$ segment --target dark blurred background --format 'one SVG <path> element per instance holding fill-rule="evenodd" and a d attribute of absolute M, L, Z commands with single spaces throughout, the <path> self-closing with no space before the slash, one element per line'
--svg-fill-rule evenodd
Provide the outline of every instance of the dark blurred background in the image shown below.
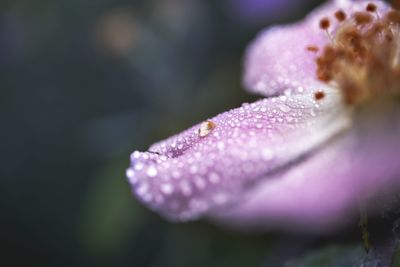
<path fill-rule="evenodd" d="M 300 19 L 322 1 L 312 0 L 208 0 L 86 0 L 1 0 L 0 5 L 0 145 L 1 157 L 0 180 L 0 266 L 247 266 L 279 266 L 288 256 L 297 256 L 310 238 L 281 234 L 247 234 L 230 231 L 205 222 L 182 224 L 171 224 L 144 208 L 132 197 L 125 175 L 130 153 L 135 149 L 144 150 L 152 143 L 178 132 L 204 119 L 259 97 L 246 94 L 241 87 L 241 61 L 246 46 L 262 28 L 271 24 L 293 22 Z"/>

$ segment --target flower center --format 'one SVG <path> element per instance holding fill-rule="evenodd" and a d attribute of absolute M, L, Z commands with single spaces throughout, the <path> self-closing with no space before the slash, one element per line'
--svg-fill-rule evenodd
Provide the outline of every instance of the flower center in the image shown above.
<path fill-rule="evenodd" d="M 330 21 L 327 17 L 320 20 L 320 28 L 325 31 L 330 39 L 330 43 L 324 47 L 320 56 L 316 59 L 317 67 L 317 78 L 323 82 L 332 83 L 339 88 L 343 95 L 344 101 L 349 105 L 356 105 L 373 99 L 378 96 L 387 96 L 400 95 L 400 11 L 392 9 L 382 15 L 377 12 L 377 6 L 370 2 L 363 11 L 355 12 L 348 17 L 344 10 L 338 10 L 334 15 L 339 24 L 338 28 L 333 32 L 329 32 L 330 25 Z"/>

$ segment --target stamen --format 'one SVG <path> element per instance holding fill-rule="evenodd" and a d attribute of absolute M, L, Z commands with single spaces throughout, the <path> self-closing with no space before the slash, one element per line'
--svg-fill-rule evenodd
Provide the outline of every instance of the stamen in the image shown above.
<path fill-rule="evenodd" d="M 371 13 L 375 13 L 376 16 L 379 21 L 380 17 L 377 11 L 377 6 L 375 4 L 371 3 L 369 3 L 366 7 L 366 11 Z"/>
<path fill-rule="evenodd" d="M 342 21 L 346 20 L 347 16 L 345 12 L 343 10 L 340 10 L 336 11 L 334 15 L 335 15 L 335 18 L 340 22 L 344 22 Z"/>
<path fill-rule="evenodd" d="M 369 13 L 365 12 L 355 12 L 353 15 L 353 16 L 355 20 L 356 24 L 361 25 L 370 24 L 368 23 L 372 22 L 373 18 Z"/>
<path fill-rule="evenodd" d="M 394 94 L 400 94 L 400 10 L 393 10 L 387 11 L 382 15 L 383 19 L 380 19 L 377 12 L 379 7 L 374 3 L 370 3 L 365 6 L 365 9 L 351 14 L 351 20 L 346 20 L 346 14 L 341 10 L 335 11 L 335 18 L 340 22 L 347 21 L 338 25 L 337 28 L 332 31 L 333 39 L 328 31 L 331 27 L 329 19 L 325 17 L 320 20 L 319 27 L 326 32 L 331 42 L 326 45 L 316 59 L 317 68 L 316 75 L 319 80 L 326 83 L 333 82 L 342 92 L 344 102 L 349 105 L 357 105 L 375 99 L 378 95 L 387 96 L 391 96 Z M 324 92 L 314 92 L 314 97 L 317 101 L 323 99 L 325 96 Z"/>
<path fill-rule="evenodd" d="M 328 30 L 330 26 L 330 21 L 329 19 L 325 17 L 326 18 L 321 19 L 319 23 L 319 27 L 326 32 L 327 35 L 331 42 L 333 42 L 332 36 L 330 34 Z"/>
<path fill-rule="evenodd" d="M 400 24 L 400 11 L 394 10 L 392 10 L 387 13 L 386 18 L 388 21 L 396 24 Z"/>

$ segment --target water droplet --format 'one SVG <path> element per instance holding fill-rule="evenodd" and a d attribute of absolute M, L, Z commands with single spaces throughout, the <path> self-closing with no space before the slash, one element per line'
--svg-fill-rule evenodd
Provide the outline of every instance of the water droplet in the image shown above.
<path fill-rule="evenodd" d="M 131 159 L 138 159 L 139 158 L 141 153 L 138 151 L 134 151 L 131 155 Z"/>
<path fill-rule="evenodd" d="M 143 201 L 148 202 L 152 201 L 153 197 L 151 194 L 144 194 L 142 197 Z"/>
<path fill-rule="evenodd" d="M 129 168 L 129 169 L 126 170 L 126 175 L 129 179 L 130 178 L 134 176 L 134 171 L 133 170 Z"/>
<path fill-rule="evenodd" d="M 201 177 L 197 176 L 196 178 L 195 176 L 194 182 L 198 189 L 204 189 L 206 185 L 206 183 Z"/>
<path fill-rule="evenodd" d="M 147 171 L 147 175 L 150 177 L 155 177 L 157 175 L 157 171 L 155 167 L 154 166 L 150 166 Z"/>
<path fill-rule="evenodd" d="M 167 184 L 162 184 L 160 190 L 161 188 L 161 190 L 164 194 L 169 195 L 173 192 L 173 186 L 171 184 L 165 183 Z"/>
<path fill-rule="evenodd" d="M 129 168 L 128 170 L 127 168 L 126 175 L 131 183 L 133 184 L 137 183 L 138 180 L 136 174 L 135 176 L 135 172 L 131 169 Z"/>
<path fill-rule="evenodd" d="M 144 166 L 143 163 L 139 162 L 135 164 L 134 167 L 135 170 L 138 171 L 142 170 Z"/>
<path fill-rule="evenodd" d="M 218 142 L 217 144 L 217 148 L 220 150 L 224 150 L 225 146 L 224 142 Z"/>
<path fill-rule="evenodd" d="M 180 184 L 180 188 L 183 195 L 187 196 L 191 195 L 192 191 L 190 184 L 186 181 L 182 181 Z"/>
<path fill-rule="evenodd" d="M 179 171 L 175 170 L 172 172 L 172 177 L 175 179 L 179 179 L 181 175 Z"/>
<path fill-rule="evenodd" d="M 144 182 L 140 184 L 136 191 L 136 193 L 140 196 L 141 196 L 145 195 L 148 191 L 149 187 L 148 183 Z"/>
<path fill-rule="evenodd" d="M 190 173 L 194 174 L 197 173 L 198 169 L 199 168 L 195 165 L 192 165 L 190 168 Z"/>
<path fill-rule="evenodd" d="M 284 104 L 280 104 L 279 106 L 278 104 L 278 107 L 281 111 L 286 113 L 290 111 L 291 109 L 291 108 Z"/>
<path fill-rule="evenodd" d="M 213 172 L 213 174 L 212 172 L 209 176 L 209 181 L 214 184 L 218 183 L 220 180 L 220 178 L 218 174 Z"/>

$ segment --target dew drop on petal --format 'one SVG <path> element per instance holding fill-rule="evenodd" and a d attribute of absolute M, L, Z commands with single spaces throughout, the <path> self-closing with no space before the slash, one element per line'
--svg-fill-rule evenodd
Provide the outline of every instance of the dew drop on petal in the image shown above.
<path fill-rule="evenodd" d="M 190 173 L 194 174 L 197 173 L 198 169 L 199 168 L 195 165 L 192 165 L 190 168 Z"/>
<path fill-rule="evenodd" d="M 172 177 L 176 179 L 179 179 L 181 176 L 180 172 L 176 170 L 175 169 L 172 173 Z"/>
<path fill-rule="evenodd" d="M 149 167 L 147 171 L 147 175 L 150 177 L 155 177 L 157 175 L 157 171 L 155 167 L 154 166 L 150 166 L 152 167 Z"/>
<path fill-rule="evenodd" d="M 136 191 L 139 196 L 143 196 L 148 192 L 149 188 L 149 187 L 148 183 L 144 183 L 146 182 L 142 183 L 141 183 L 137 189 Z"/>
<path fill-rule="evenodd" d="M 214 184 L 218 183 L 220 180 L 220 179 L 219 175 L 213 172 L 209 175 L 209 181 Z"/>
<path fill-rule="evenodd" d="M 225 146 L 224 142 L 220 142 L 222 141 L 218 142 L 217 146 L 219 150 L 224 150 Z"/>
<path fill-rule="evenodd" d="M 206 183 L 201 177 L 197 176 L 194 181 L 194 182 L 198 189 L 200 189 L 200 190 L 205 188 L 206 187 Z"/>
<path fill-rule="evenodd" d="M 131 169 L 127 169 L 126 174 L 126 175 L 129 179 L 129 181 L 133 184 L 137 183 L 137 177 L 135 176 L 135 172 Z"/>
<path fill-rule="evenodd" d="M 135 170 L 138 171 L 142 170 L 144 166 L 143 163 L 139 162 L 135 164 L 134 167 Z"/>
<path fill-rule="evenodd" d="M 291 108 L 284 104 L 281 104 L 278 106 L 281 111 L 286 113 L 290 111 L 291 109 Z"/>
<path fill-rule="evenodd" d="M 190 184 L 186 181 L 182 181 L 179 186 L 180 186 L 181 191 L 183 195 L 188 196 L 190 196 L 192 194 L 192 190 Z"/>
<path fill-rule="evenodd" d="M 173 188 L 171 184 L 167 183 L 163 184 L 162 183 L 160 190 L 161 188 L 161 190 L 164 194 L 169 195 L 173 192 Z"/>

